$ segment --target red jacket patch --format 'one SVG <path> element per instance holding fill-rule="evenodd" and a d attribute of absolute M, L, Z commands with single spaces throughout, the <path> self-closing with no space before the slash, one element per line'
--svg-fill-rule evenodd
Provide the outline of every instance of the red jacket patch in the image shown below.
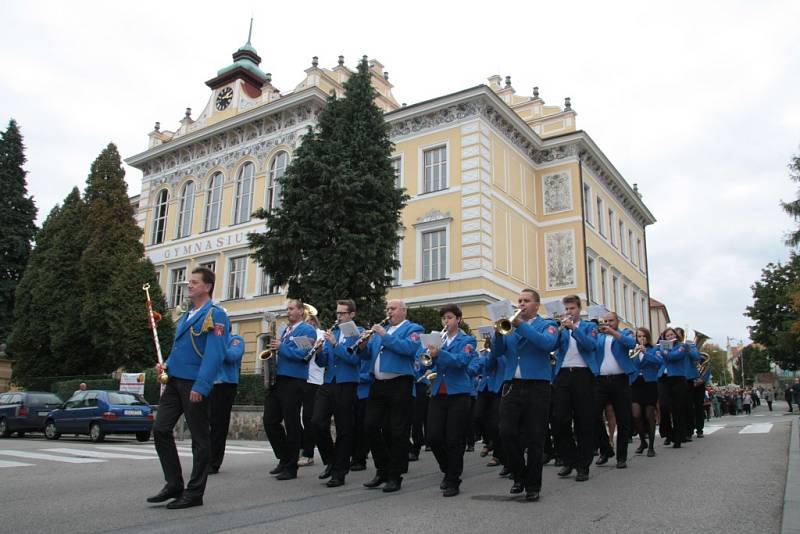
<path fill-rule="evenodd" d="M 551 335 L 552 334 L 556 333 L 556 328 L 554 326 L 550 326 L 548 327 L 548 331 Z"/>
<path fill-rule="evenodd" d="M 415 332 L 408 337 L 413 341 L 419 341 L 420 338 L 419 335 Z"/>
<path fill-rule="evenodd" d="M 464 350 L 465 350 L 466 353 L 471 353 L 473 349 L 471 345 L 466 345 Z"/>
<path fill-rule="evenodd" d="M 224 325 L 220 323 L 216 323 L 214 326 L 214 334 L 217 336 L 223 336 L 224 334 Z"/>
<path fill-rule="evenodd" d="M 235 346 L 236 346 L 240 345 L 240 341 L 239 339 L 235 339 L 232 341 L 232 345 Z"/>

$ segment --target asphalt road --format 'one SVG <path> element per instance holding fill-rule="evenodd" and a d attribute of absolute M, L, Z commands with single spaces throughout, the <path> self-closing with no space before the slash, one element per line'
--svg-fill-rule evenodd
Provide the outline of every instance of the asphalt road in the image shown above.
<path fill-rule="evenodd" d="M 775 533 L 780 531 L 791 416 L 758 408 L 753 415 L 713 419 L 706 437 L 677 450 L 658 445 L 655 459 L 633 454 L 626 470 L 593 466 L 589 482 L 558 479 L 553 463 L 545 467 L 541 502 L 533 503 L 518 502 L 509 497 L 510 482 L 497 476 L 499 469 L 486 467 L 477 452 L 466 454 L 461 496 L 444 500 L 438 488 L 441 478 L 430 453 L 423 453 L 419 462 L 412 463 L 400 493 L 388 494 L 360 487 L 374 474 L 373 469 L 348 475 L 346 486 L 329 490 L 317 480 L 321 465 L 301 468 L 298 480 L 278 482 L 267 474 L 276 461 L 266 442 L 233 442 L 220 474 L 210 477 L 203 507 L 174 511 L 145 503 L 145 498 L 157 492 L 164 483 L 152 443 L 141 444 L 127 438 L 112 438 L 104 445 L 91 444 L 86 437 L 47 441 L 39 437 L 0 439 L 0 532 L 28 533 L 67 532 L 210 532 L 363 533 L 424 531 L 437 532 L 681 532 L 709 529 L 713 531 Z M 182 459 L 187 475 L 191 464 L 189 440 L 179 444 L 187 454 Z"/>

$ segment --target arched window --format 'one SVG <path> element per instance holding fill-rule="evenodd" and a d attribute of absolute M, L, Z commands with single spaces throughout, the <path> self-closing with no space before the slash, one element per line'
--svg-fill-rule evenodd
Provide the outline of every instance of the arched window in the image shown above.
<path fill-rule="evenodd" d="M 222 200 L 222 192 L 223 178 L 222 173 L 217 172 L 209 179 L 206 191 L 204 231 L 209 231 L 218 229 L 220 225 L 220 216 Z"/>
<path fill-rule="evenodd" d="M 167 218 L 168 204 L 168 192 L 166 189 L 162 189 L 157 195 L 155 204 L 153 210 L 153 223 L 151 240 L 152 244 L 159 244 L 164 242 Z"/>
<path fill-rule="evenodd" d="M 279 207 L 282 201 L 282 189 L 281 185 L 277 180 L 284 175 L 289 161 L 289 154 L 285 151 L 280 151 L 271 160 L 269 166 L 269 179 L 266 206 L 268 210 Z"/>
<path fill-rule="evenodd" d="M 240 169 L 236 181 L 236 185 L 234 205 L 234 217 L 233 224 L 238 224 L 246 222 L 250 220 L 252 209 L 253 180 L 255 168 L 253 163 L 247 161 Z"/>
<path fill-rule="evenodd" d="M 188 181 L 182 188 L 178 211 L 178 218 L 176 234 L 176 238 L 180 238 L 185 237 L 191 234 L 192 218 L 194 201 L 195 185 L 194 181 Z"/>

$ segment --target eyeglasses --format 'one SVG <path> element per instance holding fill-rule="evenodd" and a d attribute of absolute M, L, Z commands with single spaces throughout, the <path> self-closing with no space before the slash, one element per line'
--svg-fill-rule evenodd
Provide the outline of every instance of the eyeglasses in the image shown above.
<path fill-rule="evenodd" d="M 336 311 L 335 313 L 337 316 L 342 315 L 348 315 L 354 312 L 344 311 Z"/>

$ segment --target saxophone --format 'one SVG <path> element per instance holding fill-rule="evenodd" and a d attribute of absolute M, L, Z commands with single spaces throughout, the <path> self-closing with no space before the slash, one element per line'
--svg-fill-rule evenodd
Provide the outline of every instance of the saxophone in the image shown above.
<path fill-rule="evenodd" d="M 265 390 L 268 394 L 276 383 L 277 373 L 277 351 L 270 348 L 267 348 L 259 353 L 258 357 L 262 362 L 261 370 Z M 260 335 L 264 340 L 264 345 L 268 346 L 272 340 L 277 338 L 277 318 L 273 313 L 265 312 L 264 319 L 268 324 L 268 332 Z"/>

